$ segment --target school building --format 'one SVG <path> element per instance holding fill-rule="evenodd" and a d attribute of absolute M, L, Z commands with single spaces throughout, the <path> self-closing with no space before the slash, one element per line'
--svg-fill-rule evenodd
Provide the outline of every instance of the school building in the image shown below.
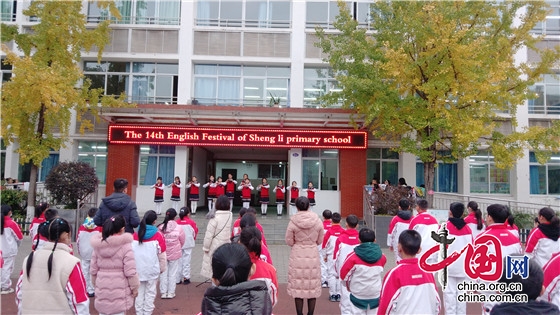
<path fill-rule="evenodd" d="M 317 98 L 339 88 L 316 43 L 315 26 L 331 29 L 338 12 L 337 1 L 233 0 L 122 0 L 117 2 L 122 18 L 111 25 L 111 43 L 105 48 L 102 63 L 96 63 L 96 52 L 86 53 L 80 65 L 95 87 L 103 88 L 108 95 L 127 94 L 130 102 L 139 104 L 136 108 L 103 110 L 93 132 L 79 134 L 80 123 L 73 119 L 71 140 L 42 163 L 38 180 L 43 181 L 51 168 L 60 161 L 86 161 L 96 169 L 100 181 L 99 198 L 111 193 L 113 179 L 123 176 L 130 181 L 129 192 L 136 200 L 141 212 L 153 207 L 153 191 L 150 187 L 159 175 L 169 185 L 177 175 L 185 184 L 193 174 L 204 184 L 210 175 L 225 176 L 231 172 L 238 181 L 246 173 L 256 187 L 265 176 L 273 188 L 280 178 L 287 187 L 293 181 L 305 188 L 310 181 L 318 188 L 316 212 L 328 208 L 346 215 L 353 213 L 362 216 L 364 187 L 374 178 L 395 182 L 403 176 L 411 186 L 423 184 L 423 165 L 414 155 L 391 152 L 392 144 L 368 136 L 367 132 L 360 129 L 360 117 L 338 106 L 322 107 Z M 492 154 L 482 148 L 478 154 L 451 164 L 440 163 L 436 170 L 435 191 L 556 205 L 560 190 L 560 154 L 556 154 L 544 165 L 538 164 L 531 151 L 510 170 L 496 169 Z M 520 107 L 517 114 L 519 126 L 547 125 L 560 118 L 560 81 L 550 73 L 532 87 L 539 97 Z M 31 1 L 2 1 L 1 17 L 2 23 L 15 24 L 25 31 L 37 22 L 35 18 L 21 14 Z M 17 143 L 7 147 L 2 143 L 2 178 L 12 177 L 25 182 L 29 177 L 29 166 L 18 164 Z M 560 43 L 560 1 L 548 1 L 551 6 L 550 16 L 533 31 L 546 36 L 541 45 L 553 46 Z M 368 12 L 371 1 L 347 1 L 360 27 L 369 29 Z M 91 26 L 112 16 L 108 11 L 98 9 L 95 2 L 83 1 L 83 12 Z M 9 80 L 12 68 L 2 63 L 2 80 Z M 170 205 L 170 189 L 166 189 L 164 208 Z M 528 52 L 517 55 L 520 60 L 535 58 Z"/>

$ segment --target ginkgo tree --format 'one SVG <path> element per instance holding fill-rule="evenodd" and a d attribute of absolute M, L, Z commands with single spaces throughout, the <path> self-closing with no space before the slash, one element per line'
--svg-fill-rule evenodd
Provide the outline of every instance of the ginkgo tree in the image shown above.
<path fill-rule="evenodd" d="M 110 37 L 109 21 L 100 22 L 95 28 L 87 27 L 86 17 L 82 12 L 82 1 L 32 1 L 28 9 L 24 11 L 24 15 L 37 17 L 39 22 L 29 29 L 18 30 L 17 26 L 2 24 L 2 50 L 5 54 L 4 63 L 13 67 L 11 80 L 2 84 L 2 117 L 1 128 L 3 140 L 8 144 L 17 142 L 20 164 L 31 163 L 31 168 L 27 215 L 32 216 L 32 211 L 35 201 L 38 167 L 44 159 L 48 157 L 51 150 L 57 150 L 67 142 L 73 113 L 81 123 L 81 133 L 93 126 L 93 122 L 85 118 L 84 114 L 92 112 L 94 118 L 97 109 L 107 106 L 114 107 L 131 106 L 124 101 L 124 94 L 117 98 L 104 96 L 102 89 L 90 89 L 90 83 L 84 76 L 79 66 L 82 52 L 97 47 L 98 51 L 97 58 L 101 59 L 103 48 L 109 43 Z M 112 1 L 98 1 L 99 5 L 109 9 L 115 17 L 119 14 Z M 19 51 L 11 51 L 6 43 L 12 40 L 16 43 Z"/>
<path fill-rule="evenodd" d="M 342 91 L 329 94 L 324 99 L 327 104 L 342 101 L 345 107 L 354 109 L 365 121 L 365 125 L 376 138 L 396 143 L 394 150 L 415 154 L 424 164 L 424 182 L 428 191 L 433 189 L 436 161 L 451 162 L 467 157 L 482 147 L 491 150 L 498 168 L 511 168 L 527 149 L 534 150 L 540 162 L 544 162 L 550 152 L 560 150 L 560 122 L 556 121 L 548 128 L 518 124 L 516 118 L 517 108 L 525 104 L 530 95 L 529 87 L 544 74 L 559 66 L 560 49 L 539 49 L 537 43 L 542 39 L 531 32 L 538 22 L 544 20 L 548 11 L 546 3 L 538 1 L 374 1 L 370 7 L 371 32 L 360 26 L 343 2 L 339 2 L 340 13 L 335 22 L 335 32 L 317 28 L 318 44 L 336 75 Z M 533 50 L 539 61 L 516 60 L 516 54 L 525 49 Z M 511 128 L 499 128 L 505 122 Z"/>

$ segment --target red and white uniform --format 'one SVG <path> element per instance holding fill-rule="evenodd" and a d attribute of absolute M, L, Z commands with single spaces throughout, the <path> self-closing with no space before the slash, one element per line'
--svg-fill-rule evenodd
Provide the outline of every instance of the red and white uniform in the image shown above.
<path fill-rule="evenodd" d="M 264 185 L 259 185 L 257 189 L 260 193 L 261 203 L 268 203 L 269 201 L 269 191 L 270 185 L 268 184 Z"/>
<path fill-rule="evenodd" d="M 514 223 L 513 226 L 507 223 L 505 223 L 506 226 L 508 230 L 511 233 L 515 236 L 516 236 L 519 241 L 519 229 Z"/>
<path fill-rule="evenodd" d="M 397 266 L 387 273 L 383 281 L 379 307 L 377 314 L 439 314 L 440 310 L 440 301 L 438 291 L 433 274 L 425 272 L 419 268 L 418 258 L 401 259 L 397 264 Z"/>
<path fill-rule="evenodd" d="M 249 184 L 243 184 L 239 185 L 238 190 L 241 190 L 242 196 L 242 200 L 245 201 L 250 201 L 251 199 L 251 191 L 254 190 L 254 187 L 253 187 L 250 182 Z"/>
<path fill-rule="evenodd" d="M 207 199 L 212 199 L 216 197 L 217 189 L 218 184 L 214 182 L 209 182 L 205 184 L 204 183 L 203 188 L 205 188 L 209 187 L 207 197 Z"/>
<path fill-rule="evenodd" d="M 545 289 L 543 295 L 539 296 L 539 300 L 543 300 L 552 303 L 556 305 L 560 308 L 560 253 L 556 253 L 556 254 L 552 256 L 550 260 L 544 265 L 543 269 L 544 277 L 543 286 Z"/>
<path fill-rule="evenodd" d="M 4 218 L 4 233 L 0 237 L 0 248 L 2 251 L 2 257 L 4 261 L 1 271 L 1 289 L 4 290 L 11 288 L 12 282 L 10 278 L 12 271 L 13 271 L 15 259 L 17 255 L 19 247 L 23 238 L 23 235 L 19 226 L 10 216 L 6 215 Z"/>
<path fill-rule="evenodd" d="M 178 282 L 183 280 L 183 278 L 190 280 L 191 274 L 191 258 L 192 250 L 195 246 L 195 242 L 198 232 L 198 228 L 196 222 L 191 219 L 187 216 L 184 216 L 183 219 L 178 219 L 177 222 L 182 229 L 185 235 L 185 241 L 182 247 L 182 253 L 178 276 Z"/>
<path fill-rule="evenodd" d="M 486 227 L 484 222 L 481 230 L 478 230 L 477 227 L 477 220 L 474 212 L 470 212 L 467 217 L 464 218 L 464 220 L 467 224 L 471 230 L 472 232 L 473 239 L 477 237 L 480 233 L 484 232 Z"/>
<path fill-rule="evenodd" d="M 437 219 L 433 216 L 427 212 L 420 213 L 411 220 L 409 227 L 410 230 L 414 230 L 418 232 L 421 236 L 422 241 L 421 246 L 421 252 L 417 254 L 417 258 L 420 258 L 422 255 L 424 253 L 434 246 L 438 245 L 435 240 L 431 236 L 431 232 L 438 232 L 439 226 Z M 436 263 L 439 255 L 435 253 L 428 258 L 428 263 Z"/>
<path fill-rule="evenodd" d="M 276 193 L 276 203 L 284 203 L 285 201 L 285 187 L 283 186 L 276 186 L 274 189 Z"/>
<path fill-rule="evenodd" d="M 198 201 L 199 199 L 199 191 L 200 183 L 196 182 L 197 183 L 190 183 L 186 185 L 187 190 L 188 189 L 190 188 L 189 195 L 189 199 L 192 201 Z M 196 211 L 196 209 L 191 209 L 194 211 Z"/>
<path fill-rule="evenodd" d="M 252 261 L 256 266 L 254 274 L 250 278 L 250 280 L 261 280 L 265 282 L 267 286 L 268 292 L 271 299 L 272 305 L 274 307 L 278 301 L 278 288 L 277 273 L 275 268 L 270 264 L 257 257 L 255 253 L 249 253 Z"/>
<path fill-rule="evenodd" d="M 173 201 L 180 201 L 182 184 L 173 182 L 170 186 L 171 186 L 172 190 L 170 199 Z"/>
<path fill-rule="evenodd" d="M 29 234 L 32 240 L 34 240 L 38 232 L 38 228 L 40 224 L 44 223 L 46 220 L 43 212 L 38 218 L 33 218 L 29 230 Z"/>
<path fill-rule="evenodd" d="M 340 274 L 342 266 L 344 262 L 350 253 L 352 253 L 354 248 L 360 244 L 359 237 L 359 232 L 355 229 L 349 228 L 339 236 L 335 243 L 335 248 L 333 254 L 334 264 L 334 268 L 336 272 L 337 281 L 340 281 Z M 340 301 L 339 306 L 342 314 L 347 314 L 351 313 L 352 308 L 352 304 L 350 300 L 350 294 L 345 285 L 341 285 L 340 290 Z"/>
<path fill-rule="evenodd" d="M 458 284 L 463 281 L 468 281 L 464 266 L 465 255 L 463 254 L 452 264 L 447 267 L 447 286 L 443 292 L 445 314 L 466 314 L 466 303 L 460 303 L 457 301 L 457 297 L 460 293 L 457 289 Z M 455 252 L 460 252 L 465 247 L 473 243 L 473 239 L 472 232 L 468 224 L 459 229 L 449 221 L 445 224 L 448 231 L 448 238 L 454 238 L 454 241 L 448 245 L 447 252 L 448 256 Z"/>
<path fill-rule="evenodd" d="M 527 240 L 525 252 L 529 258 L 533 258 L 541 267 L 545 265 L 550 259 L 553 255 L 560 252 L 560 240 L 557 238 L 554 240 L 548 237 L 543 232 L 539 227 L 535 227 L 530 233 Z M 557 271 L 560 273 L 560 270 Z"/>
<path fill-rule="evenodd" d="M 299 196 L 299 192 L 300 188 L 297 186 L 290 186 L 290 203 L 291 205 L 295 205 L 295 201 Z"/>
<path fill-rule="evenodd" d="M 319 255 L 320 255 L 321 269 L 321 283 L 323 284 L 327 282 L 328 280 L 328 273 L 327 262 L 325 262 L 323 258 L 325 255 L 325 251 L 322 246 L 322 244 L 318 245 Z M 324 233 L 326 234 L 327 231 L 332 227 L 332 223 L 331 219 L 325 219 L 323 222 Z"/>
<path fill-rule="evenodd" d="M 307 198 L 309 199 L 310 205 L 311 206 L 317 205 L 316 204 L 315 195 L 316 189 L 314 188 L 305 188 L 307 189 L 303 189 L 302 191 L 307 193 Z"/>
<path fill-rule="evenodd" d="M 225 186 L 226 195 L 229 197 L 227 198 L 233 199 L 234 197 L 235 186 L 237 185 L 237 181 L 232 179 L 228 179 L 226 182 L 226 188 Z"/>
<path fill-rule="evenodd" d="M 157 183 L 152 186 L 154 189 L 155 187 L 154 197 L 154 201 L 157 202 L 163 202 L 164 190 L 164 184 L 162 183 Z"/>
<path fill-rule="evenodd" d="M 83 273 L 86 283 L 88 293 L 94 293 L 94 287 L 91 279 L 90 270 L 90 265 L 91 259 L 93 252 L 93 248 L 90 243 L 91 237 L 102 232 L 102 227 L 96 227 L 92 229 L 88 229 L 82 224 L 79 228 L 76 241 L 77 245 L 77 249 L 79 254 L 81 258 L 81 265 Z"/>
<path fill-rule="evenodd" d="M 324 262 L 324 257 L 328 258 L 327 259 L 327 279 L 329 290 L 329 296 L 340 294 L 341 286 L 334 267 L 334 262 L 333 255 L 336 242 L 338 238 L 345 230 L 340 224 L 336 224 L 332 224 L 331 228 L 327 230 L 324 236 L 322 246 L 322 252 L 323 256 L 321 258 Z"/>
<path fill-rule="evenodd" d="M 387 246 L 392 247 L 395 255 L 396 262 L 402 260 L 398 252 L 398 239 L 400 235 L 403 231 L 407 230 L 410 225 L 410 221 L 412 220 L 412 216 L 408 219 L 404 219 L 398 215 L 395 215 L 392 219 L 389 226 L 387 238 Z"/>

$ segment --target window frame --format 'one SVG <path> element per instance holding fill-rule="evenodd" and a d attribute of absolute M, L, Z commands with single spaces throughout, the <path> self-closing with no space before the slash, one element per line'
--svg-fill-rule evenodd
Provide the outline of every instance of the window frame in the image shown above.
<path fill-rule="evenodd" d="M 302 183 L 299 184 L 303 189 L 307 188 L 308 182 L 310 181 L 309 177 L 304 173 L 306 169 L 305 165 L 307 161 L 315 162 L 318 167 L 317 179 L 311 179 L 316 189 L 327 191 L 340 191 L 340 164 L 339 166 L 340 151 L 336 149 L 302 149 Z M 324 184 L 322 175 L 326 173 L 326 169 L 330 169 L 325 165 L 328 161 L 335 161 L 336 167 L 336 175 L 335 182 L 333 185 L 330 180 L 333 177 L 329 177 L 329 182 Z M 336 156 L 328 155 L 330 154 L 336 154 Z M 331 188 L 336 187 L 336 190 Z M 327 186 L 327 189 L 323 188 Z"/>

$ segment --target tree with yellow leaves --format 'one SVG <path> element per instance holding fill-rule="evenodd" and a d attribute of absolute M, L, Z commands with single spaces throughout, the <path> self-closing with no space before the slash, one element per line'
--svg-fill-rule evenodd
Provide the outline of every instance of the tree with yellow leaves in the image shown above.
<path fill-rule="evenodd" d="M 556 121 L 551 128 L 517 126 L 516 109 L 528 100 L 530 86 L 542 75 L 550 71 L 560 59 L 560 49 L 540 49 L 535 46 L 541 39 L 530 32 L 535 25 L 546 17 L 548 5 L 540 1 L 376 1 L 371 4 L 370 20 L 372 32 L 360 27 L 343 3 L 339 1 L 340 13 L 334 25 L 338 32 L 332 33 L 317 27 L 318 45 L 326 55 L 326 60 L 337 74 L 342 91 L 328 95 L 324 100 L 328 103 L 335 103 L 342 99 L 345 107 L 355 109 L 365 120 L 365 126 L 378 138 L 397 143 L 396 151 L 413 153 L 424 162 L 424 179 L 427 190 L 433 190 L 434 174 L 437 161 L 450 162 L 473 155 L 480 146 L 489 148 L 494 156 L 497 167 L 506 168 L 513 166 L 527 148 L 535 151 L 540 162 L 544 162 L 550 152 L 560 150 L 560 122 Z M 514 57 L 522 49 L 532 49 L 541 57 L 539 62 L 519 61 Z M 500 132 L 499 126 L 506 121 L 512 125 L 511 132 Z"/>
<path fill-rule="evenodd" d="M 90 82 L 86 80 L 78 64 L 83 50 L 88 51 L 94 46 L 98 47 L 98 60 L 101 59 L 103 49 L 109 41 L 109 21 L 102 22 L 94 29 L 86 27 L 86 16 L 81 13 L 82 1 L 32 1 L 28 9 L 24 11 L 24 15 L 37 17 L 39 22 L 31 27 L 31 31 L 19 32 L 16 26 L 2 25 L 2 49 L 6 54 L 5 63 L 13 66 L 12 79 L 2 85 L 2 116 L 1 128 L 3 140 L 8 144 L 17 141 L 21 165 L 28 162 L 32 164 L 28 200 L 28 217 L 33 215 L 32 211 L 35 201 L 38 166 L 48 156 L 51 149 L 58 150 L 68 138 L 73 111 L 82 125 L 81 133 L 94 125 L 82 116 L 87 112 L 95 112 L 100 107 L 109 106 L 114 107 L 129 106 L 124 100 L 124 95 L 119 98 L 104 97 L 102 89 L 90 89 Z M 119 16 L 112 1 L 99 1 L 100 5 L 110 8 L 114 15 Z M 11 51 L 5 43 L 13 39 L 22 53 Z"/>

